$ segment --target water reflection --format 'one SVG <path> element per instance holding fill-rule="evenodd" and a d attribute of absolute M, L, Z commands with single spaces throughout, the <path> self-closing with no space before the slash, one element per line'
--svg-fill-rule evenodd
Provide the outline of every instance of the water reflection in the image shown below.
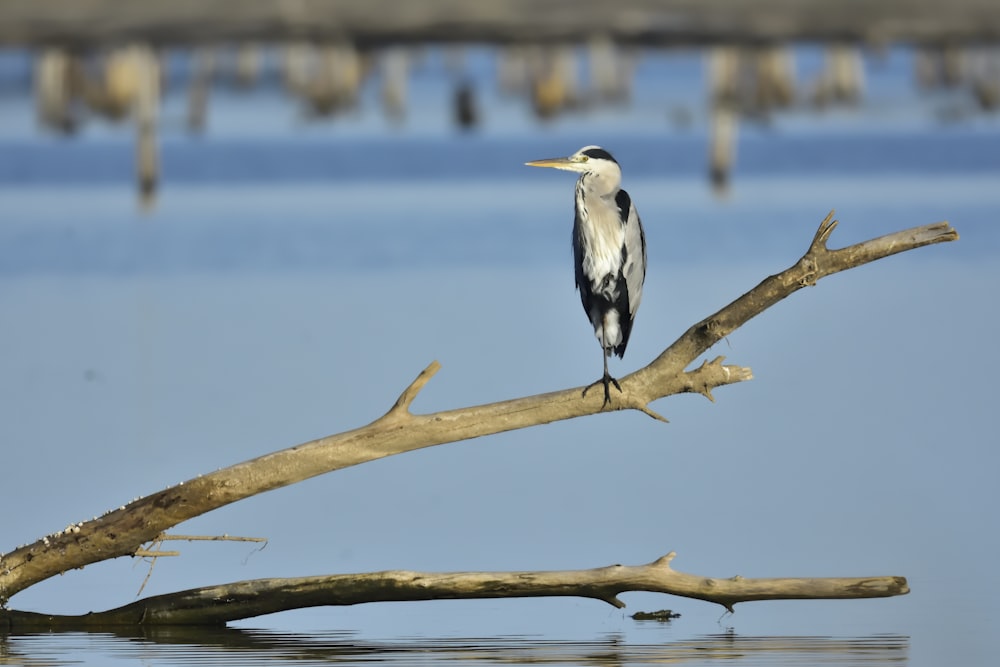
<path fill-rule="evenodd" d="M 751 665 L 779 664 L 870 665 L 907 662 L 910 638 L 898 635 L 879 635 L 843 638 L 818 636 L 745 636 L 729 632 L 664 643 L 629 643 L 615 633 L 593 641 L 556 641 L 517 636 L 482 638 L 414 638 L 388 642 L 358 640 L 346 632 L 308 634 L 224 628 L 211 629 L 174 627 L 119 629 L 106 633 L 29 634 L 0 637 L 0 664 L 51 665 L 79 664 L 80 656 L 89 655 L 97 661 L 109 659 L 141 659 L 144 664 L 236 664 L 245 665 L 293 661 L 298 665 L 390 663 L 420 665 L 446 662 L 457 665 L 478 663 L 617 666 L 671 663 L 714 664 L 722 660 Z"/>

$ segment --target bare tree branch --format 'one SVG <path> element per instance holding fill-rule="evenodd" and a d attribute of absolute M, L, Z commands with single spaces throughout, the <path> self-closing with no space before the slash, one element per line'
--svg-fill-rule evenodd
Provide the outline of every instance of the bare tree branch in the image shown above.
<path fill-rule="evenodd" d="M 93 520 L 74 525 L 0 556 L 0 604 L 32 585 L 67 570 L 116 557 L 132 555 L 164 531 L 184 521 L 239 500 L 332 471 L 399 453 L 601 412 L 603 396 L 581 397 L 581 387 L 478 406 L 416 416 L 409 411 L 412 401 L 440 367 L 435 361 L 414 380 L 384 416 L 364 427 L 282 450 L 195 478 L 137 500 Z M 837 250 L 829 250 L 825 245 L 836 224 L 830 214 L 822 223 L 805 255 L 794 266 L 761 282 L 757 287 L 691 328 L 646 367 L 620 380 L 623 392 L 613 394 L 613 409 L 634 408 L 661 420 L 648 406 L 653 401 L 673 394 L 696 392 L 711 398 L 713 388 L 752 378 L 750 368 L 722 364 L 721 357 L 690 371 L 683 370 L 719 340 L 778 301 L 828 275 L 904 251 L 959 238 L 956 232 L 945 222 L 907 230 Z"/>
<path fill-rule="evenodd" d="M 731 612 L 736 603 L 759 600 L 872 598 L 901 595 L 909 592 L 906 580 L 900 577 L 817 578 L 717 579 L 674 571 L 669 564 L 676 554 L 672 552 L 651 563 L 637 566 L 613 565 L 595 569 L 567 571 L 481 572 L 430 573 L 395 571 L 293 578 L 250 580 L 151 597 L 108 611 L 77 616 L 60 616 L 11 611 L 5 616 L 11 630 L 38 628 L 74 629 L 143 624 L 202 625 L 218 624 L 303 607 L 350 605 L 369 602 L 557 596 L 587 597 L 606 602 L 619 609 L 626 605 L 616 596 L 629 591 L 659 592 L 718 603 Z"/>
<path fill-rule="evenodd" d="M 948 222 L 939 222 L 898 232 L 836 250 L 829 250 L 826 243 L 838 224 L 831 211 L 822 222 L 805 254 L 795 265 L 780 273 L 768 277 L 751 290 L 717 312 L 692 326 L 650 364 L 629 377 L 631 387 L 639 400 L 651 401 L 663 396 L 663 378 L 681 378 L 680 371 L 715 344 L 751 319 L 803 287 L 815 285 L 821 278 L 902 252 L 933 244 L 958 240 L 958 235 Z"/>

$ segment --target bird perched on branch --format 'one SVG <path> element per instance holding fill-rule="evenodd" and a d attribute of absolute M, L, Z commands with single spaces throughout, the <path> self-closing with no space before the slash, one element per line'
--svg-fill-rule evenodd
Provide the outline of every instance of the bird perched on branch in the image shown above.
<path fill-rule="evenodd" d="M 594 327 L 595 335 L 602 347 L 604 370 L 603 377 L 583 390 L 584 394 L 599 383 L 604 385 L 604 407 L 610 403 L 610 384 L 621 390 L 621 385 L 608 372 L 608 357 L 613 353 L 623 358 L 641 296 L 646 268 L 646 252 L 644 232 L 638 213 L 627 192 L 621 188 L 621 168 L 613 156 L 599 146 L 586 146 L 569 157 L 545 159 L 526 162 L 528 166 L 555 168 L 579 173 L 575 194 L 575 217 L 572 240 L 574 255 L 576 283 L 584 309 Z"/>

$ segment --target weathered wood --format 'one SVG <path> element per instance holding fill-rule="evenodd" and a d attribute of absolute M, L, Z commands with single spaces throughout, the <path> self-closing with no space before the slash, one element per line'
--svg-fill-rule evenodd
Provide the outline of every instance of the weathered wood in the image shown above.
<path fill-rule="evenodd" d="M 269 454 L 198 477 L 137 500 L 94 520 L 74 525 L 0 556 L 0 606 L 19 591 L 64 571 L 117 557 L 132 555 L 164 531 L 184 521 L 239 500 L 332 471 L 400 453 L 601 412 L 604 404 L 598 392 L 582 398 L 580 387 L 529 397 L 424 415 L 410 413 L 412 401 L 440 367 L 435 361 L 402 394 L 386 415 L 363 427 Z M 753 378 L 749 368 L 722 364 L 722 357 L 685 371 L 699 356 L 744 323 L 801 288 L 816 283 L 820 278 L 904 251 L 959 238 L 952 226 L 942 222 L 899 232 L 837 250 L 828 250 L 826 243 L 836 226 L 831 212 L 823 222 L 805 254 L 794 266 L 769 278 L 716 313 L 691 327 L 648 366 L 620 379 L 622 392 L 613 392 L 611 410 L 635 409 L 662 420 L 648 405 L 654 400 L 679 393 L 699 393 L 711 399 L 713 388 Z"/>
<path fill-rule="evenodd" d="M 619 0 L 611 3 L 592 0 L 492 0 L 483 3 L 464 0 L 423 0 L 414 3 L 395 0 L 172 0 L 168 2 L 137 2 L 133 0 L 5 0 L 0 3 L 0 44 L 62 44 L 84 46 L 110 42 L 147 41 L 156 45 L 244 40 L 267 41 L 349 39 L 362 47 L 415 42 L 502 42 L 558 40 L 582 42 L 598 35 L 622 42 L 654 44 L 735 43 L 816 40 L 943 43 L 1000 40 L 1000 4 L 994 0 L 841 0 L 833 3 L 826 0 Z"/>
<path fill-rule="evenodd" d="M 67 616 L 0 610 L 0 626 L 16 631 L 89 629 L 125 625 L 212 625 L 305 607 L 350 605 L 370 602 L 566 596 L 594 598 L 622 609 L 626 605 L 616 596 L 629 591 L 658 592 L 718 603 L 731 612 L 735 604 L 746 601 L 804 599 L 851 599 L 885 597 L 908 594 L 909 588 L 903 577 L 833 578 L 777 578 L 751 579 L 740 577 L 720 579 L 678 572 L 670 567 L 673 552 L 651 563 L 637 566 L 613 565 L 595 569 L 564 571 L 480 572 L 427 573 L 407 571 L 393 571 L 294 578 L 252 580 L 199 588 L 147 598 L 104 612 Z"/>

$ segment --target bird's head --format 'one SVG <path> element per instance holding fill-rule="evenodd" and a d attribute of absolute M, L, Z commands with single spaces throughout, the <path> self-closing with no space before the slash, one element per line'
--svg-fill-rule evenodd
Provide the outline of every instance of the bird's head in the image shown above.
<path fill-rule="evenodd" d="M 615 196 L 619 190 L 621 179 L 621 170 L 613 156 L 601 147 L 592 145 L 583 147 L 575 153 L 567 157 L 545 159 L 527 162 L 527 166 L 546 167 L 575 172 L 579 173 L 578 188 L 583 187 L 589 192 L 602 197 Z"/>
<path fill-rule="evenodd" d="M 613 156 L 601 147 L 591 145 L 582 148 L 568 157 L 551 158 L 532 161 L 524 163 L 528 166 L 552 168 L 580 173 L 619 178 L 621 173 L 619 165 Z"/>

